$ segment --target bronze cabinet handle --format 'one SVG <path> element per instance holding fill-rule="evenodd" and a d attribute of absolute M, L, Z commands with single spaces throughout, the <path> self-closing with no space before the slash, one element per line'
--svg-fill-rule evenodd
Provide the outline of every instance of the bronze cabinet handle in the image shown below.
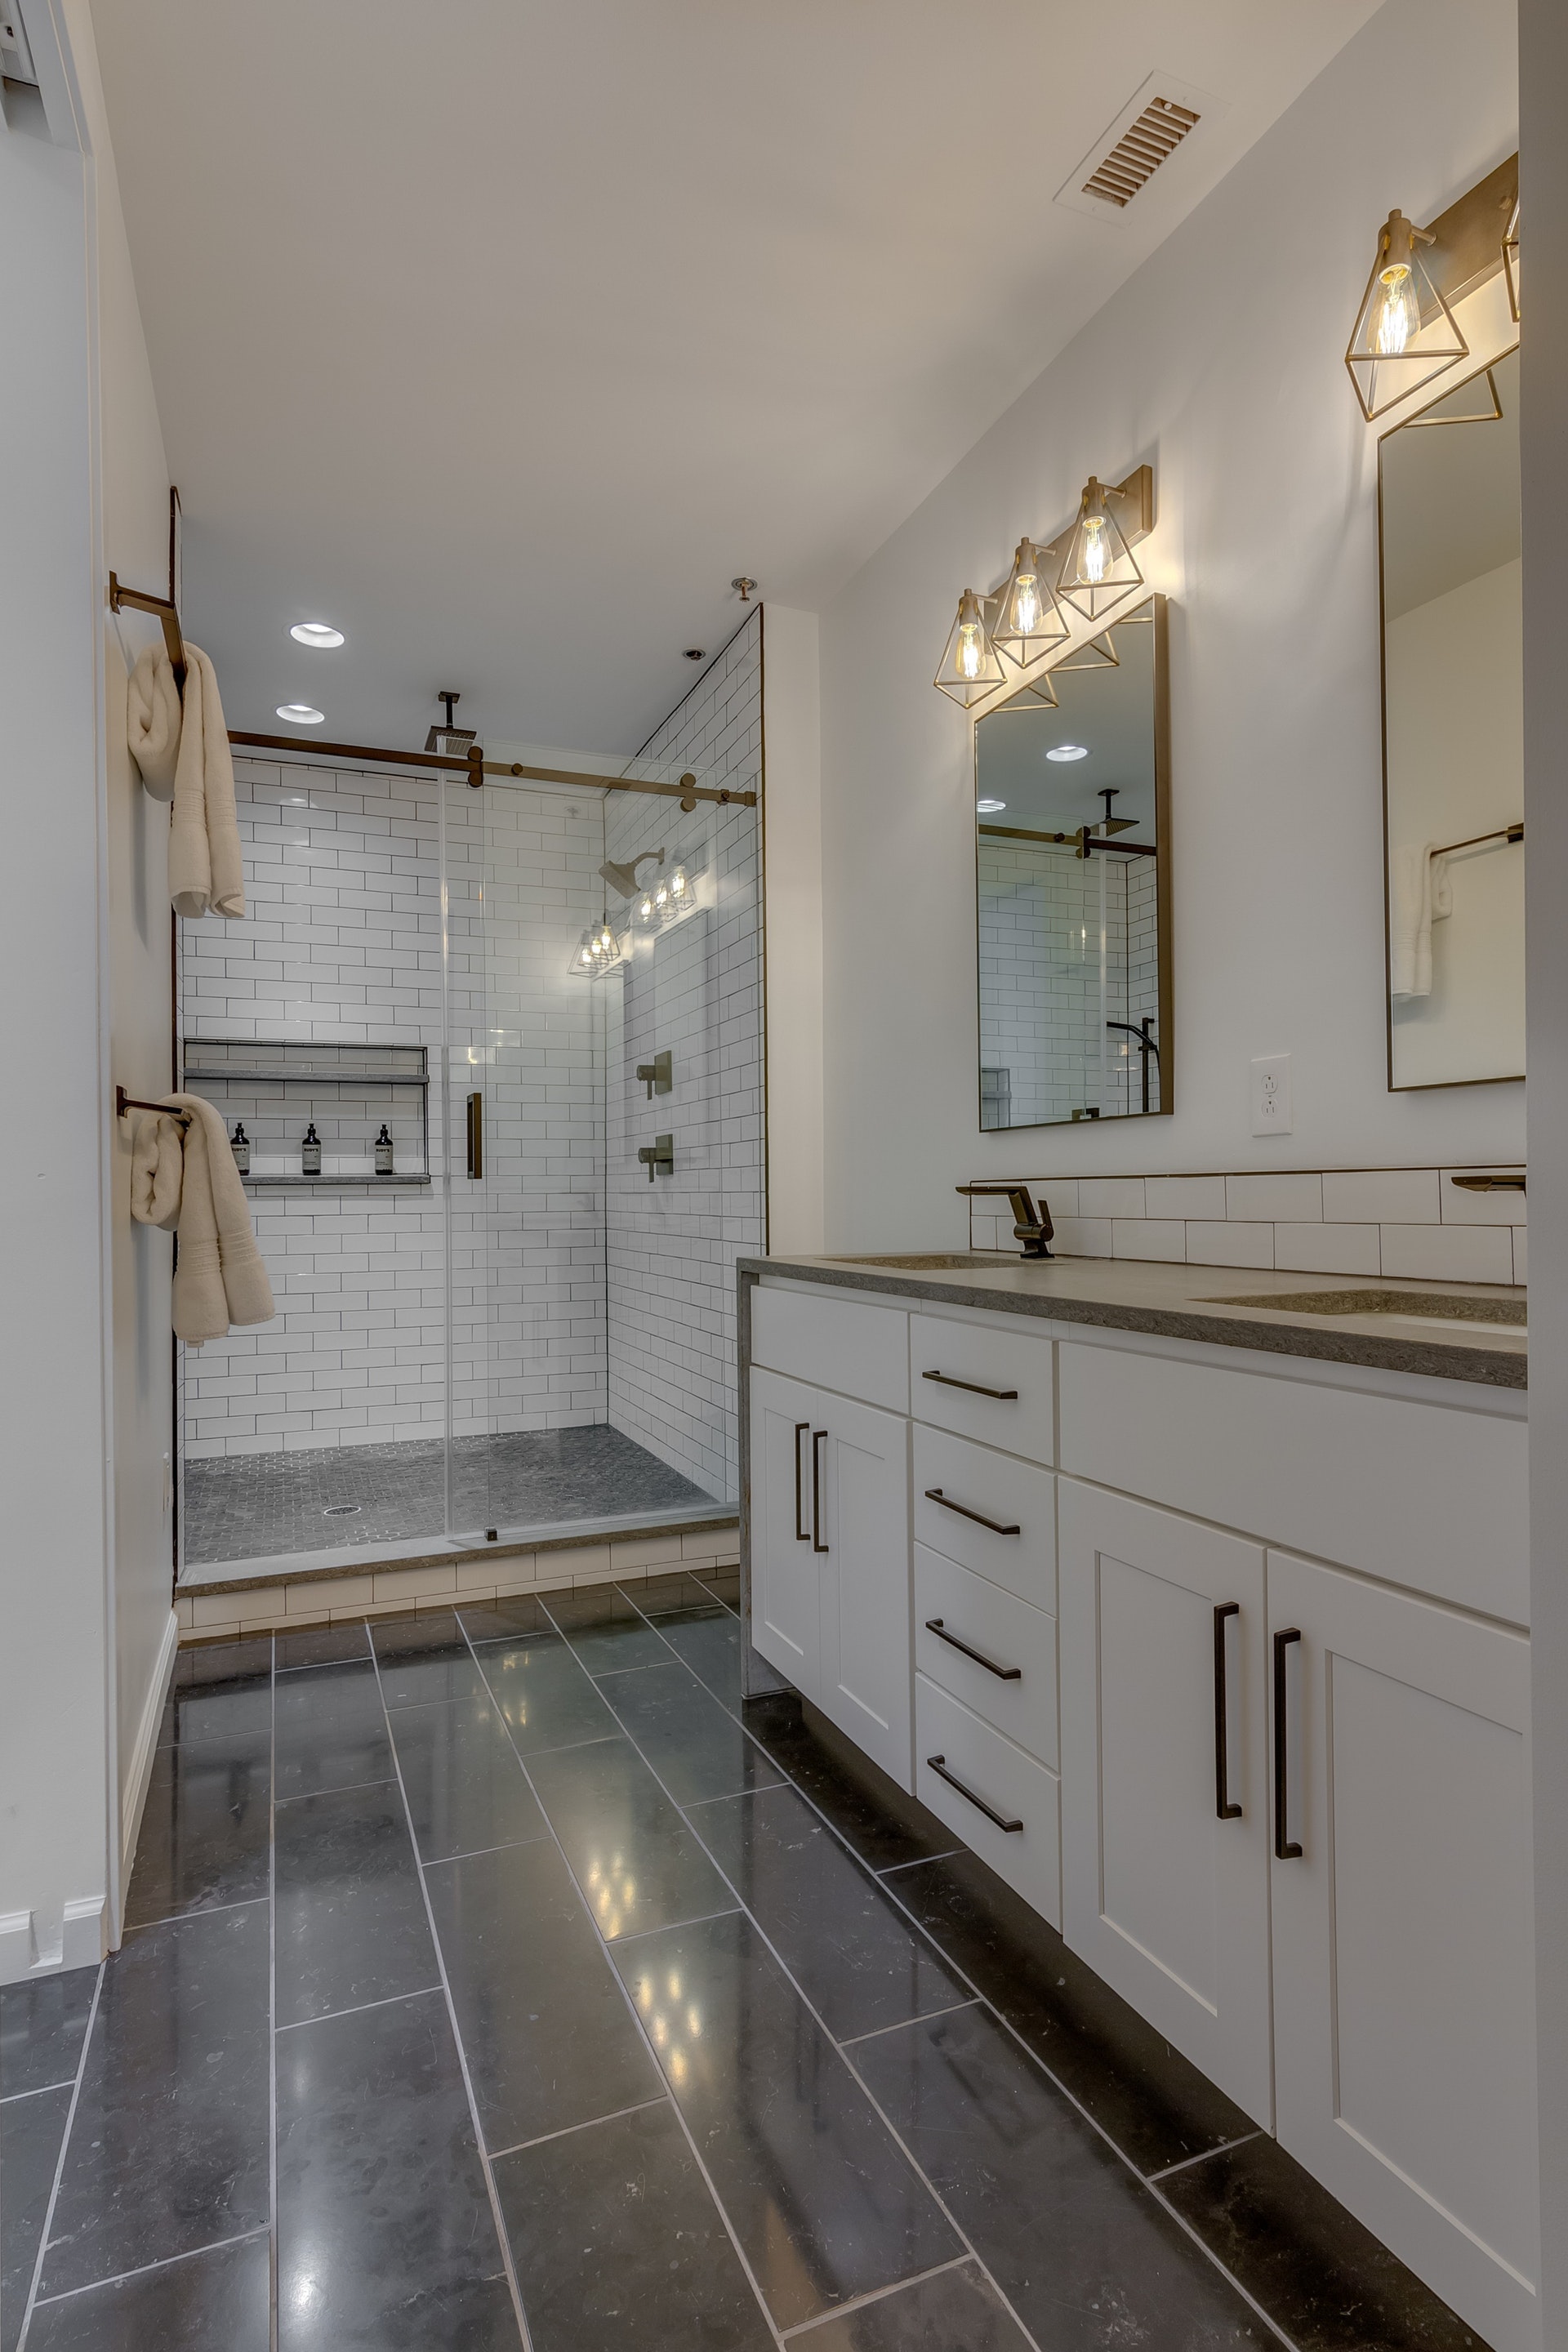
<path fill-rule="evenodd" d="M 1289 1838 L 1288 1777 L 1289 1741 L 1287 1660 L 1289 1648 L 1303 1640 L 1300 1628 L 1276 1632 L 1273 1645 L 1274 1675 L 1274 1853 L 1280 1860 L 1303 1857 L 1303 1844 Z"/>
<path fill-rule="evenodd" d="M 813 1475 L 812 1513 L 812 1548 L 814 1552 L 826 1554 L 830 1548 L 821 1538 L 821 1507 L 823 1475 L 823 1459 L 820 1449 L 826 1443 L 828 1432 L 823 1429 L 813 1432 L 812 1439 Z"/>
<path fill-rule="evenodd" d="M 1230 1799 L 1228 1778 L 1228 1723 L 1226 1634 L 1227 1621 L 1239 1617 L 1239 1603 L 1215 1604 L 1214 1611 L 1215 1780 L 1215 1815 L 1222 1820 L 1240 1818 L 1244 1808 Z"/>
<path fill-rule="evenodd" d="M 939 1370 L 923 1370 L 921 1377 L 927 1381 L 949 1386 L 996 1401 L 1017 1401 L 1019 1391 L 1016 1389 L 997 1389 L 946 1374 Z"/>
<path fill-rule="evenodd" d="M 799 1438 L 810 1426 L 809 1423 L 795 1423 L 794 1437 L 795 1491 L 795 1534 L 797 1541 L 809 1540 L 810 1530 L 802 1525 L 802 1507 L 803 1503 L 801 1457 Z"/>
<path fill-rule="evenodd" d="M 1004 1682 L 1022 1679 L 1022 1669 L 1016 1666 L 1000 1664 L 946 1629 L 941 1617 L 925 1621 L 925 1626 L 941 1639 L 983 1666 Z"/>
<path fill-rule="evenodd" d="M 1018 1537 L 1022 1531 L 1018 1524 L 1002 1524 L 947 1497 L 940 1487 L 924 1490 L 927 1500 L 931 1499 L 948 1510 L 961 1516 L 999 1535 L 1012 1537 Z"/>
<path fill-rule="evenodd" d="M 1008 1820 L 994 1809 L 985 1800 L 971 1790 L 946 1768 L 944 1756 L 938 1755 L 926 1758 L 928 1767 L 1007 1834 L 1021 1832 L 1025 1825 L 1021 1819 Z"/>

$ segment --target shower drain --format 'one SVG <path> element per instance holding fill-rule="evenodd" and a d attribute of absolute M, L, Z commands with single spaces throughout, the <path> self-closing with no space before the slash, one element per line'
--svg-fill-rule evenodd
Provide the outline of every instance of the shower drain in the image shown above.
<path fill-rule="evenodd" d="M 358 1504 L 349 1503 L 325 1507 L 321 1516 L 347 1516 L 358 1514 L 363 1507 Z"/>

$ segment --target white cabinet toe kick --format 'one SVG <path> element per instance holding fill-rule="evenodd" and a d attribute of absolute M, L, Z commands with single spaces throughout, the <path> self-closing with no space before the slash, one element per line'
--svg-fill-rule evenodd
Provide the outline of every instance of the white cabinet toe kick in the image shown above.
<path fill-rule="evenodd" d="M 1056 1928 L 1079 1955 L 1337 2197 L 1498 2352 L 1540 2352 L 1528 1770 L 1529 1645 L 1523 1401 L 1447 1382 L 1173 1342 L 880 1293 L 871 1298 L 763 1276 L 750 1295 L 746 1588 L 753 1648 Z"/>

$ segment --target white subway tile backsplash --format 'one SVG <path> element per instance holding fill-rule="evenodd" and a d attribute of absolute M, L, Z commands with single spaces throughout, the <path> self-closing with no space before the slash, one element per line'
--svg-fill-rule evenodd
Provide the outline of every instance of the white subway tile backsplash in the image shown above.
<path fill-rule="evenodd" d="M 1248 1173 L 1226 1176 L 1227 1220 L 1316 1221 L 1322 1216 L 1322 1183 L 1319 1172 Z"/>
<path fill-rule="evenodd" d="M 1510 1285 L 1514 1280 L 1510 1229 L 1500 1227 L 1386 1225 L 1383 1230 L 1383 1271 L 1386 1276 Z"/>
<path fill-rule="evenodd" d="M 1180 1263 L 1186 1257 L 1186 1227 L 1179 1219 L 1113 1219 L 1112 1223 L 1112 1254 L 1115 1257 Z"/>
<path fill-rule="evenodd" d="M 1380 1271 L 1380 1228 L 1375 1224 L 1361 1225 L 1281 1222 L 1274 1224 L 1276 1269 L 1377 1277 Z"/>
<path fill-rule="evenodd" d="M 1273 1224 L 1258 1222 L 1220 1223 L 1205 1221 L 1189 1223 L 1186 1229 L 1186 1257 L 1188 1264 L 1271 1268 L 1275 1262 Z"/>
<path fill-rule="evenodd" d="M 1057 1221 L 1056 1236 L 1051 1247 L 1059 1255 L 1110 1257 L 1113 1254 L 1111 1219 L 1072 1217 Z"/>
<path fill-rule="evenodd" d="M 1224 1220 L 1226 1215 L 1225 1178 L 1219 1175 L 1163 1176 L 1144 1179 L 1145 1213 L 1151 1218 L 1182 1218 L 1185 1220 Z"/>
<path fill-rule="evenodd" d="M 1325 1222 L 1350 1223 L 1434 1223 L 1439 1222 L 1439 1190 L 1436 1170 L 1326 1171 L 1322 1177 L 1322 1214 Z"/>
<path fill-rule="evenodd" d="M 1080 1179 L 1079 1185 L 1079 1214 L 1085 1219 L 1142 1219 L 1146 1212 L 1143 1178 Z"/>
<path fill-rule="evenodd" d="M 1511 1229 L 1512 1266 L 1512 1281 L 1516 1286 L 1524 1286 L 1527 1283 L 1528 1236 L 1525 1227 L 1518 1226 Z"/>

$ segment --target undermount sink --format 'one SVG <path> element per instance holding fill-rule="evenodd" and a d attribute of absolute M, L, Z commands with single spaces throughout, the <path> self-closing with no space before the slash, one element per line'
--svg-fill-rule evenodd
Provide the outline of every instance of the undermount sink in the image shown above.
<path fill-rule="evenodd" d="M 842 1265 L 918 1272 L 1012 1265 L 1028 1263 L 1016 1253 L 959 1252 L 955 1253 L 833 1257 L 826 1262 Z"/>
<path fill-rule="evenodd" d="M 1517 1337 L 1527 1336 L 1527 1300 L 1523 1297 L 1479 1298 L 1440 1293 L 1363 1288 L 1266 1294 L 1230 1295 L 1207 1298 L 1200 1302 L 1327 1317 L 1362 1317 L 1410 1324 L 1423 1328 Z"/>

